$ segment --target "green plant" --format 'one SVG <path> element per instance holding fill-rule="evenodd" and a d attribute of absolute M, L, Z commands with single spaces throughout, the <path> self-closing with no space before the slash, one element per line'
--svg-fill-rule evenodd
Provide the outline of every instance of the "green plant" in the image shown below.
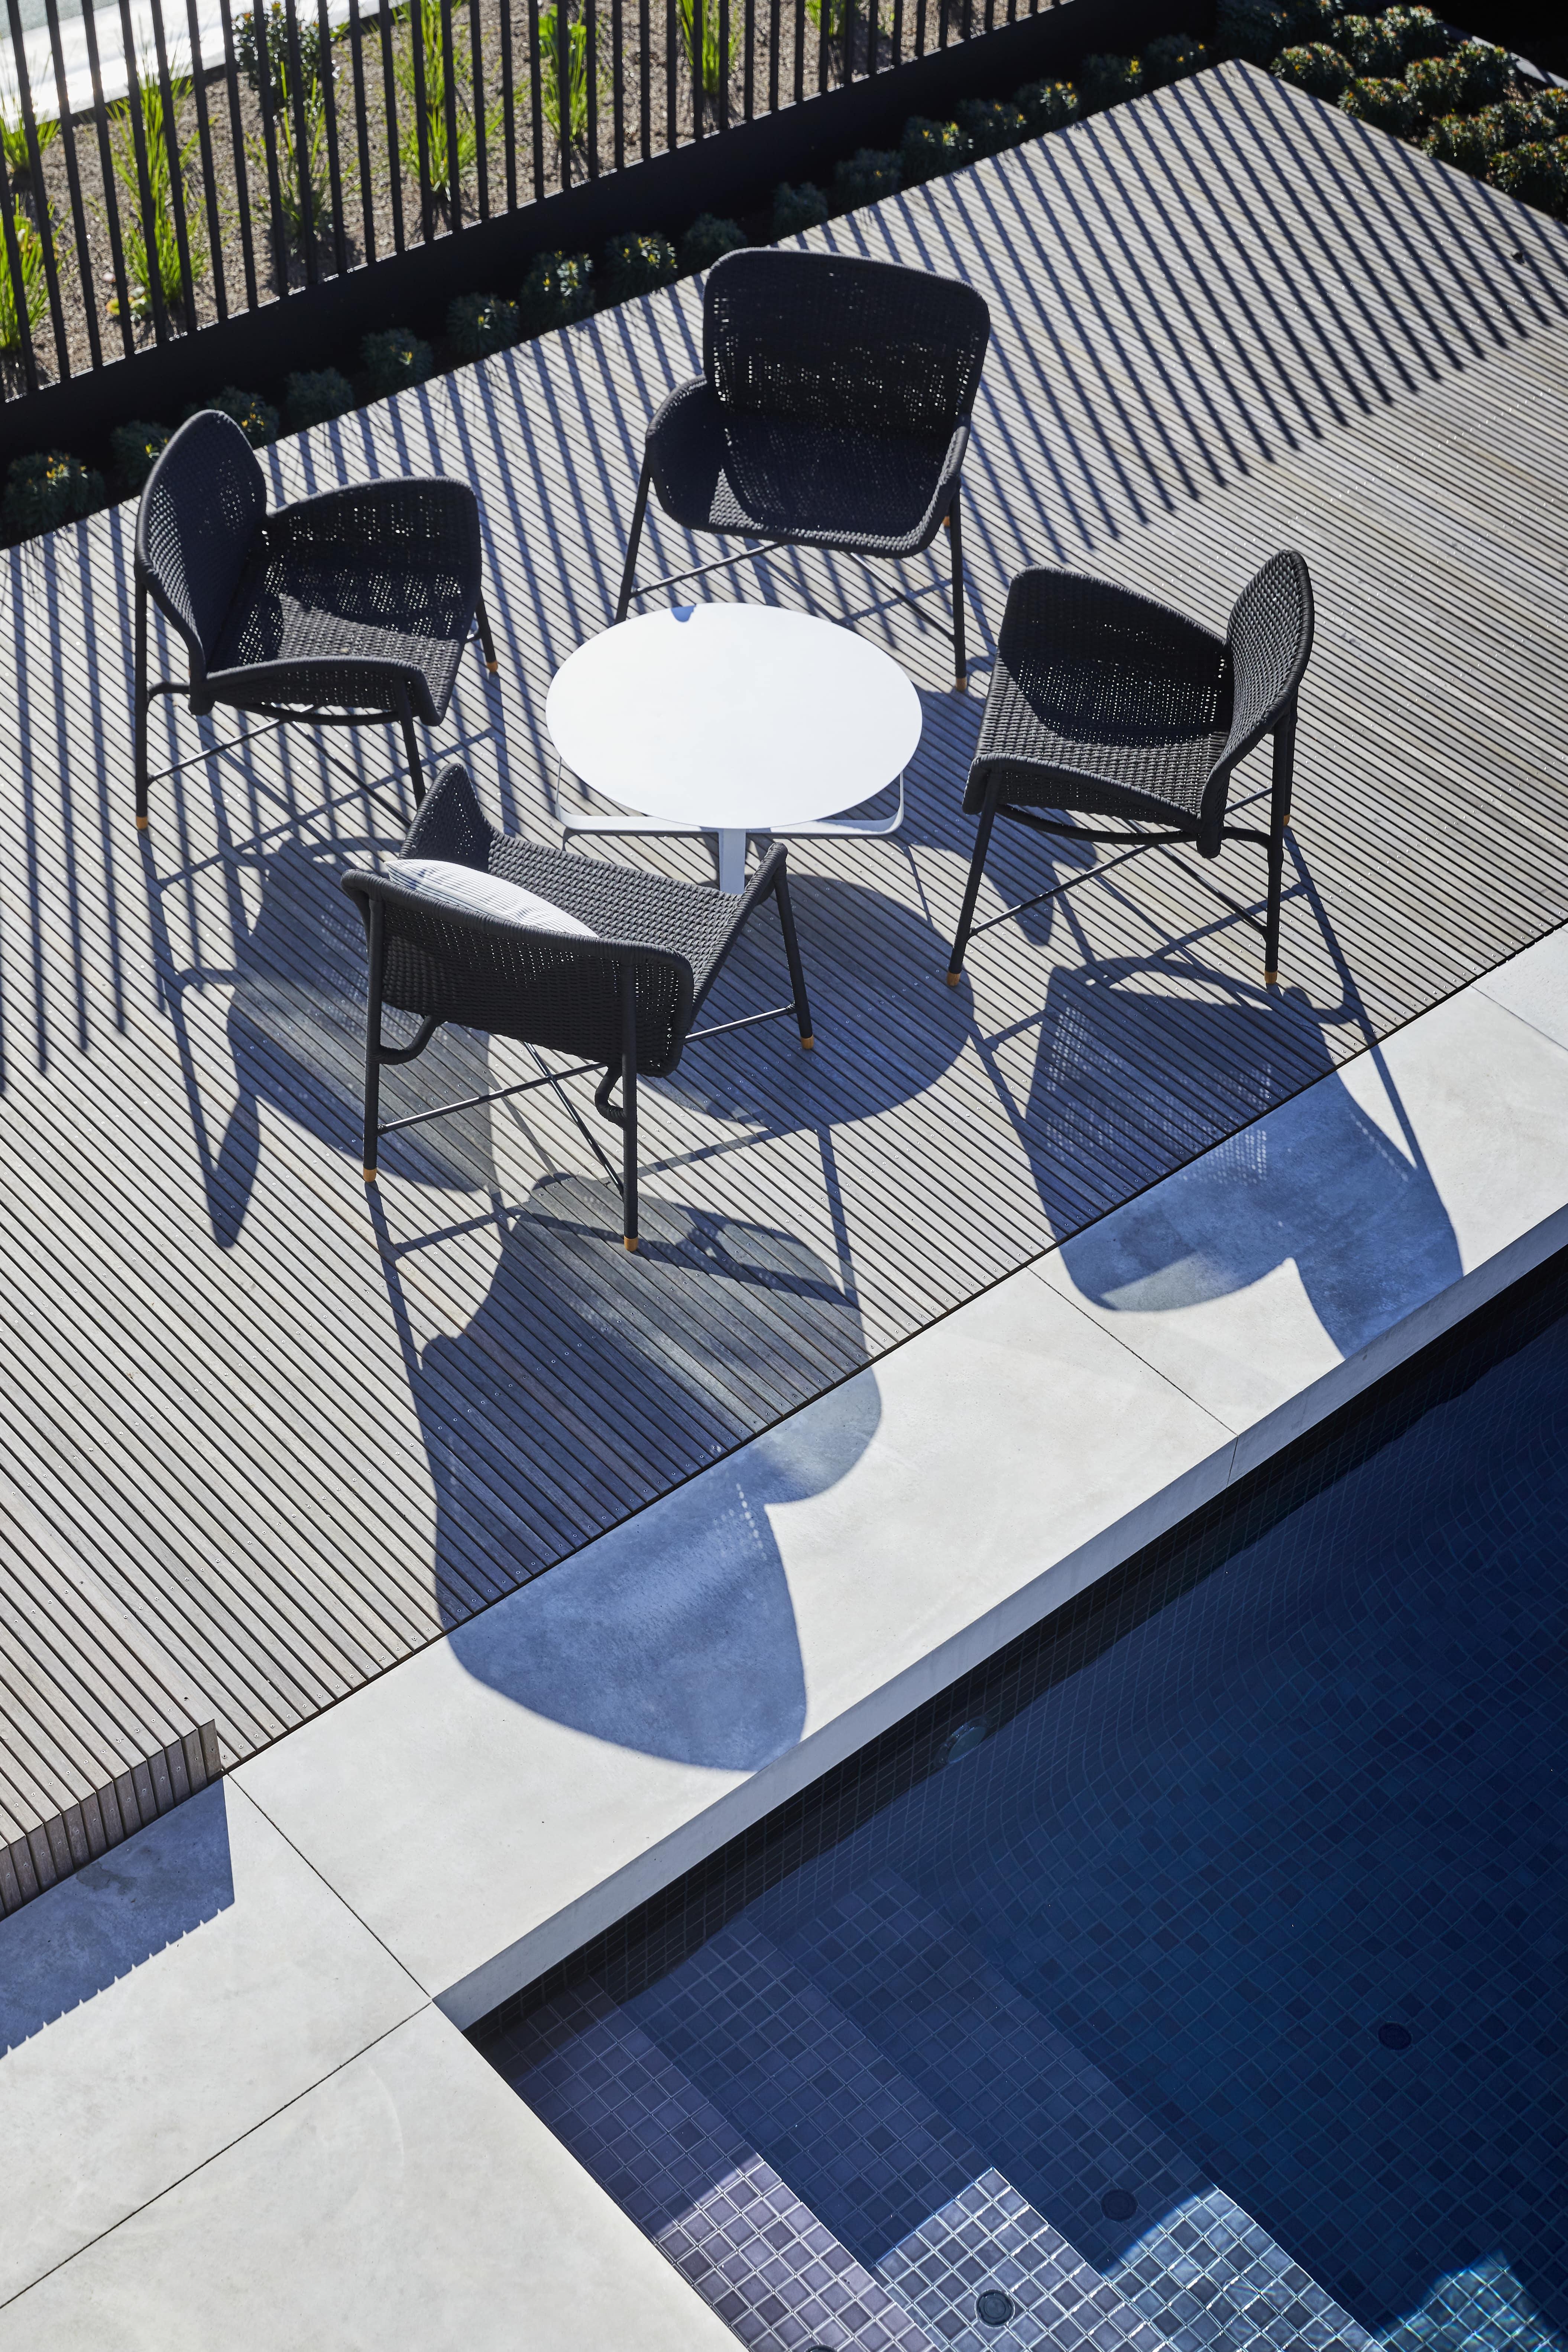
<path fill-rule="evenodd" d="M 492 295 L 469 294 L 455 297 L 446 312 L 445 331 L 455 355 L 462 361 L 478 360 L 507 349 L 520 340 L 524 329 L 518 306 Z"/>
<path fill-rule="evenodd" d="M 24 319 L 28 333 L 36 326 L 46 305 L 47 294 L 42 238 L 30 218 L 19 206 L 13 206 L 13 226 L 21 282 L 19 288 L 14 281 L 10 257 L 0 244 L 0 355 L 12 356 L 22 349 Z"/>
<path fill-rule="evenodd" d="M 156 459 L 172 436 L 171 428 L 159 424 L 136 421 L 115 427 L 109 437 L 114 480 L 122 493 L 129 495 L 141 488 Z"/>
<path fill-rule="evenodd" d="M 280 428 L 277 412 L 259 396 L 230 385 L 204 400 L 193 403 L 184 412 L 183 421 L 193 415 L 212 409 L 228 415 L 239 425 L 253 446 L 259 446 L 276 438 Z"/>
<path fill-rule="evenodd" d="M 973 152 L 969 138 L 956 121 L 942 122 L 914 116 L 905 122 L 900 152 L 902 186 L 912 188 L 967 163 Z"/>
<path fill-rule="evenodd" d="M 643 295 L 673 283 L 680 274 L 676 253 L 668 238 L 655 232 L 629 233 L 611 239 L 604 247 L 602 277 L 605 301 L 615 303 Z"/>
<path fill-rule="evenodd" d="M 851 158 L 839 163 L 835 171 L 832 199 L 834 211 L 847 212 L 897 194 L 901 185 L 901 159 L 898 151 L 878 151 L 862 147 Z"/>
<path fill-rule="evenodd" d="M 1291 10 L 1276 0 L 1218 0 L 1216 16 L 1216 38 L 1222 54 L 1239 58 L 1266 67 L 1281 47 L 1288 44 L 1297 29 Z"/>
<path fill-rule="evenodd" d="M 852 0 L 806 0 L 807 11 L 812 25 L 820 33 L 824 32 L 830 41 L 838 42 L 844 38 L 852 22 Z"/>
<path fill-rule="evenodd" d="M 259 38 L 256 14 L 248 13 L 240 19 L 237 46 L 241 68 L 259 97 L 265 89 L 277 162 L 282 226 L 290 240 L 302 239 L 308 223 L 312 238 L 323 232 L 330 217 L 332 200 L 329 163 L 323 72 L 336 74 L 329 49 L 324 51 L 318 26 L 278 0 L 270 0 L 261 17 Z M 266 134 L 246 140 L 246 152 L 261 189 L 270 187 Z"/>
<path fill-rule="evenodd" d="M 780 182 L 774 190 L 770 225 L 771 236 L 775 241 L 803 233 L 826 222 L 830 215 L 829 202 L 823 192 L 813 184 L 806 183 L 796 185 Z"/>
<path fill-rule="evenodd" d="M 1078 117 L 1080 110 L 1076 89 L 1071 83 L 1044 79 L 1027 84 L 1015 92 L 1012 102 L 1023 116 L 1029 135 L 1037 136 L 1061 128 Z"/>
<path fill-rule="evenodd" d="M 593 309 L 592 263 L 589 255 L 551 252 L 537 256 L 527 274 L 519 295 L 519 316 L 523 333 L 533 337 L 586 318 Z"/>
<path fill-rule="evenodd" d="M 717 99 L 727 82 L 727 62 L 721 39 L 721 19 L 717 0 L 678 0 L 682 40 L 693 82 L 709 99 Z"/>
<path fill-rule="evenodd" d="M 169 81 L 173 115 L 166 109 L 155 60 L 144 55 L 138 59 L 136 94 L 113 105 L 108 114 L 113 173 L 120 189 L 128 293 L 131 316 L 141 322 L 155 313 L 154 284 L 166 313 L 176 317 L 186 308 L 175 205 L 183 213 L 192 291 L 206 272 L 206 248 L 197 209 L 190 202 L 190 164 L 200 139 L 195 129 L 180 143 L 172 123 L 192 89 L 188 78 L 174 73 Z M 145 157 L 150 210 L 143 207 L 141 169 L 137 156 L 137 114 Z M 175 194 L 175 164 L 179 173 L 180 197 Z"/>
<path fill-rule="evenodd" d="M 1144 86 L 1146 90 L 1167 87 L 1201 70 L 1213 60 L 1208 47 L 1188 34 L 1164 36 L 1149 43 L 1143 52 Z"/>
<path fill-rule="evenodd" d="M 0 149 L 12 179 L 31 176 L 32 154 L 16 79 L 8 67 L 0 62 Z M 35 110 L 35 134 L 40 155 L 57 135 L 59 127 L 57 118 L 38 118 Z"/>
<path fill-rule="evenodd" d="M 431 187 L 438 195 L 453 187 L 454 165 L 448 144 L 447 44 L 443 0 L 424 0 L 419 9 L 417 59 L 414 29 L 409 17 L 409 39 L 398 43 L 392 58 L 398 89 L 399 152 L 403 168 L 418 184 L 421 161 L 421 124 Z M 480 137 L 470 80 L 462 72 L 456 26 L 451 26 L 453 78 L 449 99 L 455 132 L 455 176 L 459 181 L 475 167 Z M 483 117 L 486 150 L 500 139 L 503 123 L 502 109 L 497 101 Z M 541 16 L 540 38 L 546 38 Z"/>
<path fill-rule="evenodd" d="M 1477 177 L 1484 176 L 1490 160 L 1507 142 L 1500 134 L 1500 126 L 1487 121 L 1487 115 L 1500 110 L 1488 109 L 1485 114 L 1470 116 L 1450 115 L 1439 118 L 1421 142 L 1427 152 L 1437 161 L 1447 163 Z"/>
<path fill-rule="evenodd" d="M 968 142 L 973 154 L 985 156 L 1001 152 L 1028 137 L 1028 123 L 1018 107 L 996 101 L 972 100 L 960 101 L 954 110 L 957 126 Z"/>
<path fill-rule="evenodd" d="M 1494 155 L 1488 167 L 1488 181 L 1511 196 L 1558 217 L 1568 217 L 1568 136 L 1548 141 L 1532 141 Z"/>
<path fill-rule="evenodd" d="M 561 8 L 570 8 L 570 0 L 558 0 L 540 13 L 541 95 L 544 114 L 559 145 L 579 146 L 585 142 L 587 128 L 587 24 L 570 13 L 563 20 Z M 563 37 L 566 49 L 564 104 L 561 87 Z"/>
<path fill-rule="evenodd" d="M 389 329 L 366 335 L 361 345 L 361 358 L 371 396 L 382 398 L 423 382 L 433 373 L 434 362 L 431 346 L 404 329 Z"/>
<path fill-rule="evenodd" d="M 1385 19 L 1350 14 L 1340 19 L 1334 37 L 1334 46 L 1349 62 L 1355 76 L 1377 78 L 1399 76 L 1406 62 L 1398 29 L 1388 26 Z"/>
<path fill-rule="evenodd" d="M 1417 59 L 1447 54 L 1453 44 L 1451 36 L 1431 9 L 1421 5 L 1396 5 L 1385 10 L 1380 22 L 1398 40 L 1403 59 L 1406 65 Z"/>
<path fill-rule="evenodd" d="M 63 452 L 52 451 L 16 458 L 9 467 L 1 518 L 7 534 L 14 539 L 30 536 L 85 517 L 104 502 L 105 488 L 101 476 L 86 468 L 79 460 Z"/>
<path fill-rule="evenodd" d="M 322 371 L 289 373 L 285 385 L 284 418 L 287 431 L 298 432 L 336 418 L 355 406 L 354 389 L 347 377 L 335 368 Z"/>
<path fill-rule="evenodd" d="M 1466 41 L 1446 57 L 1432 57 L 1416 60 L 1406 69 L 1405 79 L 1427 120 L 1447 114 L 1471 112 L 1504 96 L 1512 79 L 1511 59 L 1506 50 L 1482 41 Z"/>
<path fill-rule="evenodd" d="M 285 8 L 284 0 L 267 0 L 259 26 L 253 10 L 240 16 L 236 30 L 236 47 L 239 63 L 253 90 L 260 97 L 265 82 L 273 110 L 290 104 L 297 78 L 301 87 L 322 81 L 323 53 L 319 26 L 313 15 L 303 16 L 296 7 Z M 265 39 L 267 70 L 264 78 L 261 52 Z M 296 78 L 292 59 L 298 55 L 298 71 Z"/>
<path fill-rule="evenodd" d="M 681 240 L 678 255 L 679 274 L 688 275 L 706 270 L 728 253 L 745 247 L 747 241 L 737 223 L 705 213 L 694 222 Z"/>
<path fill-rule="evenodd" d="M 1421 126 L 1422 111 L 1418 100 L 1405 81 L 1385 77 L 1360 77 L 1352 80 L 1338 101 L 1345 112 L 1403 139 L 1413 138 Z"/>
<path fill-rule="evenodd" d="M 1324 42 L 1284 48 L 1274 60 L 1270 69 L 1279 79 L 1320 99 L 1334 100 L 1346 89 L 1354 78 L 1353 68 L 1338 50 Z"/>
<path fill-rule="evenodd" d="M 1084 113 L 1099 111 L 1138 95 L 1144 86 L 1143 69 L 1139 58 L 1097 53 L 1084 58 L 1079 67 L 1076 86 Z"/>

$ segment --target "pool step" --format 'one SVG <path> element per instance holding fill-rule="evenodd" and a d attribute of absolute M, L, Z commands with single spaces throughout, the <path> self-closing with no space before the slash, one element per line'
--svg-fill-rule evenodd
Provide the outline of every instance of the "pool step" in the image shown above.
<path fill-rule="evenodd" d="M 859 2263 L 725 2116 L 706 2101 L 623 2010 L 593 1986 L 560 1998 L 510 2036 L 504 2068 L 508 2080 L 591 2174 L 648 2234 L 752 2352 L 800 2352 L 810 2342 L 833 2352 L 942 2352 L 944 2338 L 928 2332 L 904 2302 Z"/>
<path fill-rule="evenodd" d="M 871 1881 L 785 1939 L 785 1948 L 834 2007 L 851 2020 L 922 2095 L 929 2109 L 959 2131 L 1176 2352 L 1373 2352 L 1373 2338 L 988 1961 L 978 1947 L 893 1873 Z"/>
<path fill-rule="evenodd" d="M 665 2057 L 777 2171 L 938 2343 L 968 2351 L 1166 2352 L 1166 2342 L 1019 2191 L 785 1953 L 743 1918 L 629 2005 Z M 1010 2313 L 993 2326 L 980 2322 L 977 2298 L 988 2290 L 1006 2295 Z"/>

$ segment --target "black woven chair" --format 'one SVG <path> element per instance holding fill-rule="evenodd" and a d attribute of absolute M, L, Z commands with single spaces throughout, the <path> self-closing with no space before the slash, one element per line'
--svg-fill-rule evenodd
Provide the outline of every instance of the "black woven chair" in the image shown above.
<path fill-rule="evenodd" d="M 596 937 L 569 936 L 433 900 L 387 875 L 355 869 L 342 875 L 342 887 L 360 903 L 368 931 L 369 963 L 363 1173 L 376 1181 L 379 1139 L 423 1121 L 602 1067 L 594 1108 L 622 1131 L 623 1241 L 628 1251 L 638 1247 L 637 1079 L 673 1074 L 686 1045 L 793 1013 L 804 1047 L 814 1042 L 781 845 L 768 852 L 744 893 L 731 896 L 531 843 L 492 827 L 482 814 L 465 769 L 454 764 L 440 776 L 403 842 L 402 856 L 444 860 L 485 871 L 531 890 L 592 929 Z M 379 1119 L 380 1068 L 413 1060 L 447 1021 L 584 1058 L 576 1066 L 383 1124 Z M 696 1031 L 691 1025 L 743 929 L 769 896 L 777 904 L 792 985 L 790 1003 Z M 381 1039 L 383 1004 L 420 1016 L 421 1027 L 407 1047 L 390 1048 Z M 622 1103 L 609 1100 L 619 1080 Z"/>
<path fill-rule="evenodd" d="M 1265 983 L 1277 985 L 1285 829 L 1290 821 L 1298 691 L 1312 646 L 1313 609 L 1310 575 L 1299 554 L 1272 556 L 1238 597 L 1223 636 L 1145 596 L 1082 574 L 1045 569 L 1028 570 L 1012 581 L 964 807 L 980 819 L 947 980 L 957 984 L 968 940 L 1054 895 L 1059 884 L 977 925 L 972 918 L 996 817 L 1049 835 L 1128 846 L 1131 855 L 1171 842 L 1190 843 L 1203 858 L 1215 858 L 1227 840 L 1252 841 L 1268 849 L 1267 919 L 1218 894 L 1264 935 Z M 1225 823 L 1230 778 L 1238 763 L 1270 734 L 1273 738 L 1271 808 L 1267 831 Z M 1157 832 L 1099 831 L 1040 816 L 1040 808 L 1109 816 L 1163 828 Z"/>
<path fill-rule="evenodd" d="M 464 646 L 476 627 L 489 671 L 497 667 L 481 592 L 481 540 L 477 503 L 468 485 L 442 478 L 380 479 L 328 491 L 267 514 L 265 476 L 244 434 L 226 415 L 206 410 L 180 428 L 157 460 L 141 497 L 136 534 L 135 752 L 138 826 L 148 824 L 148 710 L 157 694 L 185 693 L 199 716 L 219 705 L 323 726 L 400 723 L 417 799 L 424 787 L 413 719 L 438 725 L 449 704 Z M 183 640 L 191 660 L 189 681 L 148 680 L 148 597 L 150 593 Z"/>
<path fill-rule="evenodd" d="M 929 548 L 945 520 L 950 527 L 956 687 L 966 681 L 959 478 L 989 332 L 989 310 L 975 289 L 931 273 L 838 254 L 746 249 L 722 257 L 708 273 L 704 301 L 704 374 L 673 392 L 650 423 L 615 619 L 625 619 L 632 599 L 789 544 L 813 546 L 874 559 L 904 560 Z M 690 531 L 760 538 L 766 544 L 641 586 L 634 571 L 651 488 L 664 514 Z"/>

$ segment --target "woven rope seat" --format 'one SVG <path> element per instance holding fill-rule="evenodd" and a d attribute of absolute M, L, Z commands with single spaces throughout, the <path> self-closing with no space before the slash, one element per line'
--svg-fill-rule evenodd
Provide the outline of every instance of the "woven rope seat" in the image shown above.
<path fill-rule="evenodd" d="M 407 1122 L 379 1122 L 380 1067 L 414 1059 L 443 1024 L 452 1023 L 582 1057 L 581 1067 L 603 1067 L 594 1106 L 623 1132 L 623 1238 L 630 1249 L 637 1244 L 636 1087 L 638 1076 L 669 1076 L 690 1040 L 787 1013 L 795 1015 L 803 1043 L 813 1042 L 781 844 L 770 850 L 743 894 L 728 895 L 506 835 L 485 818 L 464 767 L 454 764 L 436 782 L 402 845 L 402 856 L 462 866 L 522 887 L 589 928 L 593 936 L 569 935 L 435 900 L 390 875 L 353 867 L 341 879 L 365 916 L 370 955 L 364 1158 L 367 1181 L 377 1175 L 379 1138 Z M 789 1004 L 695 1034 L 691 1025 L 747 923 L 768 898 L 777 904 L 792 983 Z M 383 1004 L 417 1016 L 423 1026 L 411 1046 L 389 1048 L 381 1038 Z M 568 1071 L 498 1090 L 506 1095 L 559 1081 Z M 618 1082 L 622 1102 L 609 1101 Z"/>
<path fill-rule="evenodd" d="M 903 560 L 929 547 L 946 521 L 953 530 L 955 672 L 964 675 L 958 501 L 961 472 L 989 332 L 988 310 L 974 289 L 925 271 L 841 255 L 749 249 L 725 257 L 709 272 L 704 294 L 704 375 L 675 389 L 652 420 L 616 617 L 624 618 L 632 600 L 691 573 L 638 585 L 634 572 L 650 490 L 664 516 L 687 530 L 826 548 L 871 558 Z"/>
<path fill-rule="evenodd" d="M 267 514 L 265 476 L 242 432 L 225 415 L 204 411 L 180 429 L 158 459 L 142 496 L 136 541 L 137 631 L 136 692 L 138 823 L 148 816 L 147 709 L 156 693 L 184 692 L 199 715 L 220 705 L 318 724 L 399 723 L 417 794 L 423 778 L 412 721 L 435 726 L 446 714 L 465 646 L 477 623 L 488 666 L 496 666 L 481 595 L 481 540 L 477 504 L 468 485 L 441 478 L 381 479 L 326 492 Z M 190 663 L 189 683 L 148 679 L 147 602 L 151 595 L 183 641 Z"/>
<path fill-rule="evenodd" d="M 1043 568 L 1028 570 L 1011 582 L 981 731 L 966 787 L 965 810 L 981 819 L 948 977 L 956 982 L 975 926 L 974 909 L 994 819 L 998 815 L 1047 834 L 1152 846 L 1167 840 L 1189 841 L 1202 857 L 1215 857 L 1225 840 L 1254 840 L 1268 848 L 1270 880 L 1265 934 L 1265 978 L 1276 982 L 1284 827 L 1289 824 L 1298 693 L 1312 647 L 1313 617 L 1310 575 L 1301 556 L 1287 551 L 1270 558 L 1241 591 L 1222 635 L 1143 594 L 1084 575 Z M 1239 762 L 1267 737 L 1273 737 L 1273 790 L 1268 831 L 1227 823 L 1229 782 Z M 1104 833 L 1038 816 L 1040 809 L 1159 825 L 1153 836 Z"/>

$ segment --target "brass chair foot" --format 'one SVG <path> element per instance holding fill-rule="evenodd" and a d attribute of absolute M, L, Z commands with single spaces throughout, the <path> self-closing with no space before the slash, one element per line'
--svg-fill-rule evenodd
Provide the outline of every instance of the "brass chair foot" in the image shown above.
<path fill-rule="evenodd" d="M 140 830 L 148 830 L 150 825 L 150 819 L 148 815 L 142 814 L 138 814 L 135 819 L 136 828 Z"/>
<path fill-rule="evenodd" d="M 967 670 L 956 673 L 952 692 L 956 695 L 963 695 L 967 693 Z"/>
<path fill-rule="evenodd" d="M 491 662 L 486 664 L 487 673 L 492 676 L 498 675 L 498 663 Z"/>
<path fill-rule="evenodd" d="M 814 1046 L 814 1036 L 807 1035 L 801 1038 L 800 1043 L 804 1050 L 812 1050 Z"/>
<path fill-rule="evenodd" d="M 1277 970 L 1266 970 L 1264 974 L 1265 985 L 1271 988 L 1280 986 L 1280 975 Z"/>
<path fill-rule="evenodd" d="M 623 1247 L 626 1252 L 635 1254 L 640 1246 L 637 1237 L 623 1237 Z"/>
<path fill-rule="evenodd" d="M 949 970 L 945 975 L 946 984 L 951 987 L 956 987 L 960 982 L 962 975 L 961 971 Z"/>
<path fill-rule="evenodd" d="M 368 1184 L 378 1181 L 378 1169 L 373 1166 L 364 1166 L 362 1170 L 362 1179 Z"/>

